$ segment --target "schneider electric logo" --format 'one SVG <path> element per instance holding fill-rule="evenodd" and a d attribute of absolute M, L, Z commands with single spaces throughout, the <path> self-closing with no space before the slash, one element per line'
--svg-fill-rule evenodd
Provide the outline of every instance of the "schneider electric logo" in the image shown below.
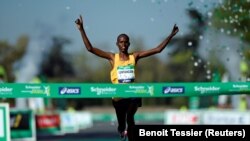
<path fill-rule="evenodd" d="M 195 86 L 194 89 L 195 92 L 200 92 L 200 94 L 213 93 L 219 93 L 219 92 L 221 88 L 216 86 Z"/>
<path fill-rule="evenodd" d="M 172 86 L 166 86 L 168 87 L 163 87 L 163 94 L 183 94 L 185 90 L 184 87 Z"/>
<path fill-rule="evenodd" d="M 91 87 L 90 90 L 90 92 L 95 93 L 97 94 L 95 95 L 115 95 L 117 91 L 117 89 L 116 88 L 108 87 Z"/>
<path fill-rule="evenodd" d="M 13 88 L 5 87 L 0 87 L 0 95 L 11 94 L 13 93 Z"/>
<path fill-rule="evenodd" d="M 62 95 L 80 95 L 81 91 L 80 87 L 59 87 L 59 94 Z"/>

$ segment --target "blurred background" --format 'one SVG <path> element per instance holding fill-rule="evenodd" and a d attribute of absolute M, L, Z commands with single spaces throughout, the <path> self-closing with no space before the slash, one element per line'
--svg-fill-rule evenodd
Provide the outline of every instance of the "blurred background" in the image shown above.
<path fill-rule="evenodd" d="M 82 15 L 86 32 L 93 46 L 112 52 L 117 52 L 116 39 L 121 32 L 129 35 L 131 40 L 130 52 L 149 49 L 155 47 L 171 33 L 172 28 L 176 23 L 179 28 L 179 32 L 162 53 L 142 60 L 137 65 L 137 83 L 153 83 L 164 82 L 168 83 L 189 82 L 245 82 L 250 81 L 250 50 L 249 46 L 250 38 L 250 0 L 123 0 L 107 0 L 103 1 L 93 0 L 52 0 L 35 1 L 31 0 L 2 0 L 0 7 L 0 79 L 1 83 L 110 83 L 110 67 L 109 62 L 93 55 L 86 50 L 74 21 Z M 162 120 L 158 114 L 168 109 L 203 109 L 210 108 L 243 111 L 249 110 L 250 99 L 248 95 L 222 95 L 217 96 L 160 98 L 143 98 L 143 106 L 138 113 L 144 120 L 145 112 L 155 112 L 156 120 Z M 32 109 L 36 114 L 53 113 L 58 110 L 65 111 L 89 111 L 96 114 L 110 113 L 108 117 L 112 115 L 108 120 L 116 128 L 113 116 L 114 112 L 110 98 L 98 99 L 70 99 L 12 98 L 0 98 L 1 103 L 9 103 L 11 109 Z"/>

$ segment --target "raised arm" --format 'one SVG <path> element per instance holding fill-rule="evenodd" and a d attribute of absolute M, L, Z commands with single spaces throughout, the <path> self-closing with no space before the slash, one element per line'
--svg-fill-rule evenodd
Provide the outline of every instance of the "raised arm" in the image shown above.
<path fill-rule="evenodd" d="M 175 24 L 170 35 L 161 43 L 156 47 L 148 50 L 143 51 L 139 51 L 134 53 L 135 59 L 137 61 L 142 58 L 150 56 L 161 52 L 168 44 L 171 40 L 177 33 L 179 30 L 177 26 L 175 25 L 177 24 Z"/>
<path fill-rule="evenodd" d="M 84 29 L 82 16 L 80 14 L 80 16 L 75 22 L 81 34 L 82 39 L 87 50 L 92 53 L 98 56 L 109 60 L 112 61 L 114 57 L 114 54 L 110 52 L 107 52 L 97 48 L 93 47 L 91 43 L 88 38 Z"/>

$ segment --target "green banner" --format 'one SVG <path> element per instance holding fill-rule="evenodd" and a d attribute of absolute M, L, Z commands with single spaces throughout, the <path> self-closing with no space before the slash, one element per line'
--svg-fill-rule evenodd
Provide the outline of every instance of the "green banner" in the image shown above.
<path fill-rule="evenodd" d="M 9 105 L 6 103 L 0 103 L 0 141 L 10 141 L 10 130 L 9 121 L 10 123 L 9 118 Z"/>
<path fill-rule="evenodd" d="M 3 98 L 27 98 L 32 97 L 55 98 L 98 98 L 121 97 L 167 97 L 190 96 L 198 96 L 221 95 L 250 94 L 250 82 L 229 82 L 225 83 L 215 82 L 204 82 L 202 83 L 198 82 L 196 83 L 144 83 L 122 84 L 96 83 L 42 83 L 38 84 L 22 83 L 7 83 L 1 84 L 0 89 L 0 96 Z"/>

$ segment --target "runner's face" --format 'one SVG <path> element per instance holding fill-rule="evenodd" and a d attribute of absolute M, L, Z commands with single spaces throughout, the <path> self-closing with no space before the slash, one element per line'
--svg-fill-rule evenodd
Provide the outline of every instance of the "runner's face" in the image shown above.
<path fill-rule="evenodd" d="M 127 53 L 128 49 L 130 44 L 129 39 L 124 36 L 122 36 L 118 39 L 117 44 L 118 47 L 120 52 Z"/>

